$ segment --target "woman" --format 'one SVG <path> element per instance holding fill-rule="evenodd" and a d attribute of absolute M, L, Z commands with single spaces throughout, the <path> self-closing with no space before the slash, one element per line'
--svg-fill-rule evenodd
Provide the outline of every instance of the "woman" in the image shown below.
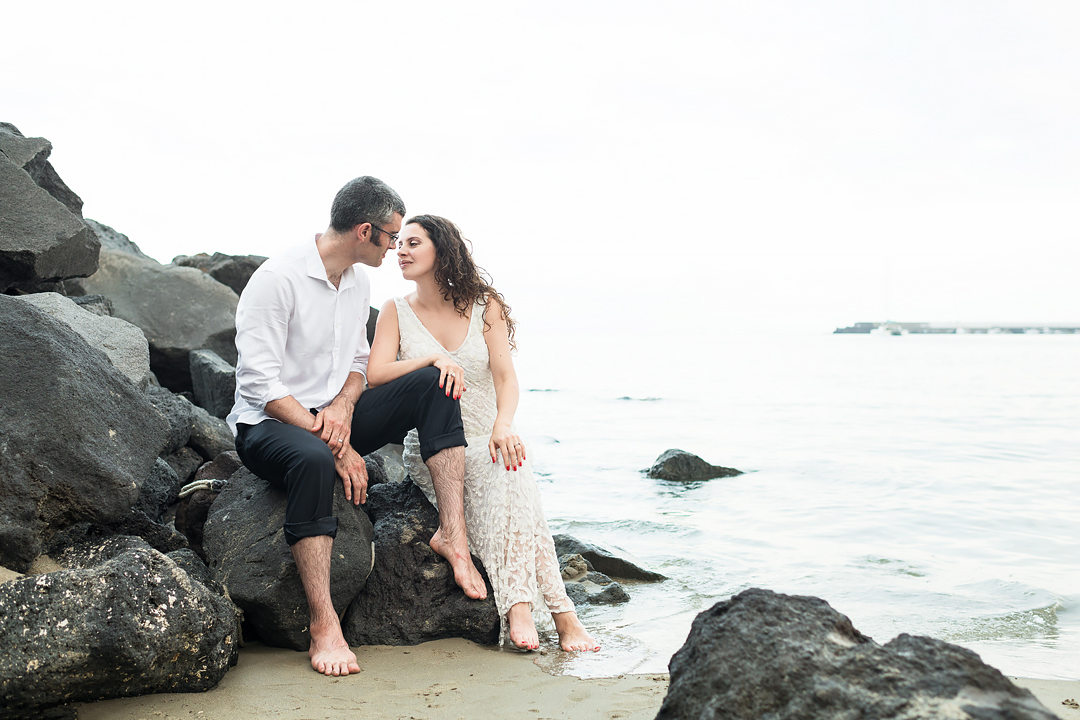
<path fill-rule="evenodd" d="M 470 550 L 481 559 L 491 581 L 502 626 L 501 638 L 507 637 L 519 649 L 539 648 L 537 625 L 550 626 L 544 608 L 553 620 L 564 651 L 599 650 L 599 646 L 582 626 L 565 591 L 551 535 L 542 512 L 539 495 L 524 445 L 511 424 L 518 404 L 518 385 L 510 354 L 515 326 L 503 299 L 476 267 L 457 227 L 445 218 L 422 214 L 409 220 L 399 235 L 397 256 L 404 277 L 416 283 L 415 293 L 388 301 L 381 309 L 368 366 L 368 383 L 376 386 L 431 364 L 441 369 L 440 387 L 460 400 L 467 441 L 464 502 Z M 435 498 L 429 472 L 421 460 L 415 429 L 405 439 L 404 463 L 410 475 L 434 504 Z"/>

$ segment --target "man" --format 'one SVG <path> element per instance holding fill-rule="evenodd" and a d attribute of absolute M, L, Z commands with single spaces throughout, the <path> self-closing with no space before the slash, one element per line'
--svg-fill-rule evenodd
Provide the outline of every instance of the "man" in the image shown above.
<path fill-rule="evenodd" d="M 401 227 L 406 209 L 398 194 L 380 180 L 367 176 L 353 179 L 339 191 L 332 205 L 330 227 L 314 240 L 265 262 L 252 276 L 240 299 L 236 315 L 238 360 L 235 404 L 228 421 L 235 434 L 237 452 L 249 470 L 287 491 L 285 531 L 309 604 L 310 656 L 314 670 L 333 677 L 360 671 L 357 661 L 343 637 L 329 587 L 331 549 L 338 522 L 332 513 L 334 486 L 340 477 L 347 499 L 357 505 L 366 502 L 367 474 L 362 456 L 389 442 L 399 442 L 410 428 L 418 428 L 423 459 L 431 471 L 439 506 L 440 528 L 432 547 L 451 563 L 456 581 L 470 598 L 486 598 L 486 588 L 468 552 L 463 509 L 464 437 L 458 401 L 439 389 L 440 370 L 428 367 L 377 388 L 364 390 L 369 344 L 365 333 L 371 294 L 367 276 L 355 264 L 379 266 Z"/>

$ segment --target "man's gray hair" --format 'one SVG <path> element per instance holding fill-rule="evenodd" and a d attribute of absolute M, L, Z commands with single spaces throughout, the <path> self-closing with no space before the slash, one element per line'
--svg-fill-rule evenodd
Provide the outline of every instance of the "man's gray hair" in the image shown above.
<path fill-rule="evenodd" d="M 399 195 L 383 181 L 370 176 L 361 176 L 350 181 L 335 195 L 331 211 L 331 227 L 337 232 L 345 232 L 360 224 L 365 222 L 380 226 L 389 222 L 395 213 L 404 216 L 406 212 L 404 204 Z"/>

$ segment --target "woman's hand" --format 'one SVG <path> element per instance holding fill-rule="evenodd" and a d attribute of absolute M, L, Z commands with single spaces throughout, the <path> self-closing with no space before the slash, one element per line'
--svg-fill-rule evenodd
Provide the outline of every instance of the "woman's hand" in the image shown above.
<path fill-rule="evenodd" d="M 459 399 L 465 391 L 464 374 L 464 369 L 448 356 L 444 355 L 436 355 L 431 364 L 441 371 L 439 383 L 439 387 L 444 389 L 448 397 L 452 395 L 454 399 Z"/>
<path fill-rule="evenodd" d="M 511 431 L 508 425 L 496 423 L 489 441 L 489 452 L 493 462 L 497 462 L 497 452 L 501 453 L 504 465 L 508 471 L 512 468 L 516 471 L 522 464 L 525 458 L 525 447 L 519 436 Z"/>

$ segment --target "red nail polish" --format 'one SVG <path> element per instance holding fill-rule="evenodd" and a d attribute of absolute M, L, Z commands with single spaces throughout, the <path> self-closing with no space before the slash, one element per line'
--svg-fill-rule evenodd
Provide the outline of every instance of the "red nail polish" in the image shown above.
<path fill-rule="evenodd" d="M 510 466 L 506 466 L 506 470 L 508 471 L 510 470 Z"/>

